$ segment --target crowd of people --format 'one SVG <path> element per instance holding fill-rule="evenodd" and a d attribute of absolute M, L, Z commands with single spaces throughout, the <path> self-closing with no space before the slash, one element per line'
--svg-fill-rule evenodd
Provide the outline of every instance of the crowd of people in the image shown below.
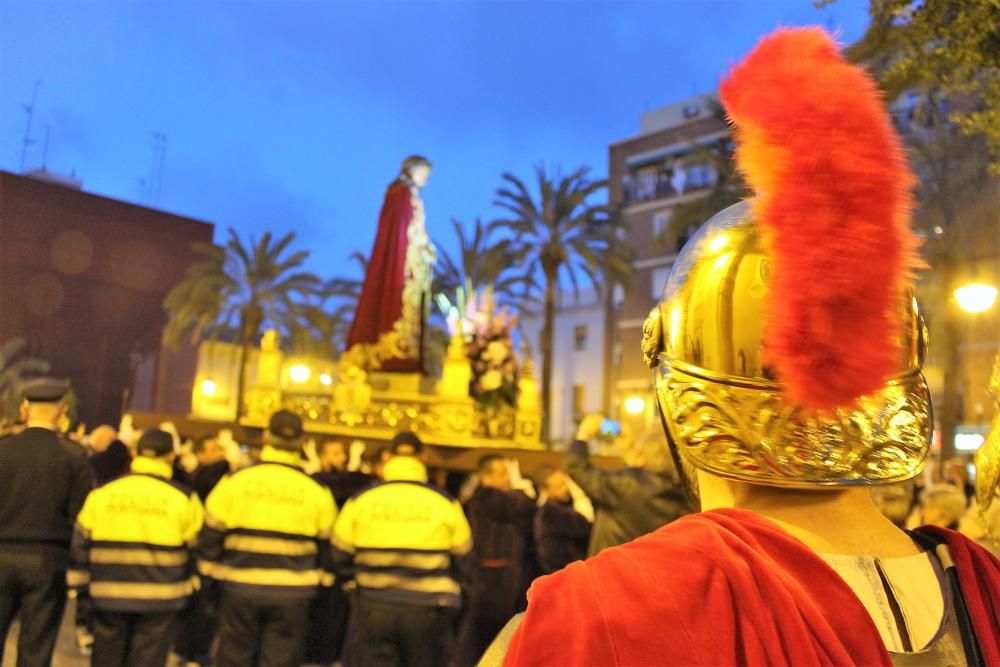
<path fill-rule="evenodd" d="M 484 455 L 472 475 L 426 468 L 426 448 L 416 435 L 403 431 L 384 448 L 368 448 L 364 442 L 308 438 L 297 415 L 280 411 L 272 417 L 261 446 L 240 446 L 226 429 L 214 436 L 186 439 L 170 423 L 139 433 L 126 418 L 118 430 L 106 424 L 84 433 L 60 434 L 62 383 L 44 380 L 28 384 L 21 425 L 0 446 L 0 481 L 7 492 L 0 500 L 0 584 L 6 604 L 0 610 L 4 637 L 15 617 L 20 618 L 19 664 L 48 664 L 67 596 L 74 599 L 77 647 L 97 665 L 164 664 L 172 650 L 181 664 L 257 665 L 474 665 L 512 617 L 525 610 L 532 580 L 662 527 L 690 511 L 670 455 L 657 438 L 619 438 L 616 444 L 626 466 L 611 471 L 592 464 L 589 452 L 600 437 L 602 416 L 585 416 L 560 468 L 543 466 L 530 480 L 522 476 L 517 461 L 497 454 Z M 902 528 L 928 524 L 961 530 L 997 554 L 999 504 L 986 517 L 977 512 L 965 465 L 957 460 L 912 482 L 873 488 L 873 499 L 884 514 Z"/>
<path fill-rule="evenodd" d="M 286 411 L 274 413 L 259 445 L 240 445 L 226 429 L 211 437 L 184 438 L 171 422 L 138 432 L 127 415 L 118 429 L 107 425 L 65 433 L 64 383 L 42 378 L 26 384 L 21 423 L 0 439 L 0 542 L 5 546 L 0 560 L 1 628 L 5 638 L 15 618 L 19 619 L 18 664 L 49 665 L 67 598 L 74 600 L 77 648 L 97 665 L 165 664 L 172 651 L 181 664 L 222 665 L 474 665 L 507 622 L 527 606 L 526 592 L 534 579 L 673 521 L 690 511 L 669 458 L 660 448 L 619 438 L 626 466 L 616 470 L 599 469 L 589 459 L 604 419 L 595 414 L 584 419 L 563 467 L 542 467 L 531 480 L 522 475 L 516 459 L 486 453 L 472 473 L 427 468 L 427 449 L 415 434 L 401 431 L 386 447 L 368 447 L 364 442 L 309 438 L 299 417 Z"/>

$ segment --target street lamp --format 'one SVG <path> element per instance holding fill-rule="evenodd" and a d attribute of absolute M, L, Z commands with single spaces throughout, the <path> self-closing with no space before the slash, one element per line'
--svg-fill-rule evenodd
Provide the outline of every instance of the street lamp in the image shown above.
<path fill-rule="evenodd" d="M 625 399 L 624 406 L 626 412 L 633 415 L 641 414 L 645 409 L 645 401 L 643 398 L 636 396 L 632 396 Z"/>
<path fill-rule="evenodd" d="M 955 289 L 954 295 L 959 306 L 963 310 L 970 313 L 981 313 L 987 311 L 993 306 L 997 299 L 998 289 L 994 286 L 983 283 L 973 283 Z"/>

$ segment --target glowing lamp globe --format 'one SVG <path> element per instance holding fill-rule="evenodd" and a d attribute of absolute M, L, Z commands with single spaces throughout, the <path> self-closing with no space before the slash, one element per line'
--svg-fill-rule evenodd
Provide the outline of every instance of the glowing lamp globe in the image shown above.
<path fill-rule="evenodd" d="M 624 403 L 624 407 L 626 412 L 633 415 L 641 414 L 645 409 L 645 401 L 642 397 L 633 396 L 627 398 Z"/>
<path fill-rule="evenodd" d="M 996 301 L 998 293 L 998 289 L 994 286 L 982 283 L 973 283 L 959 288 L 955 290 L 954 295 L 959 306 L 963 310 L 970 313 L 979 313 L 987 311 L 993 306 Z"/>
<path fill-rule="evenodd" d="M 218 387 L 216 382 L 210 379 L 202 380 L 201 387 L 201 391 L 204 396 L 212 396 L 216 394 Z"/>
<path fill-rule="evenodd" d="M 319 382 L 325 386 L 328 386 L 332 384 L 332 377 L 327 373 L 322 373 L 319 377 Z"/>
<path fill-rule="evenodd" d="M 306 366 L 299 364 L 289 367 L 289 376 L 295 383 L 303 383 L 307 381 L 311 374 L 311 370 Z"/>

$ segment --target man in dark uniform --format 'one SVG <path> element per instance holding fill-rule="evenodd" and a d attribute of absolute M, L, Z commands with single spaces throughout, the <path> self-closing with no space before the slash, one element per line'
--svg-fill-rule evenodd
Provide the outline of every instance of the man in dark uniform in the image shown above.
<path fill-rule="evenodd" d="M 472 529 L 475 566 L 467 611 L 463 620 L 455 664 L 461 666 L 475 664 L 501 628 L 524 607 L 526 590 L 530 582 L 525 581 L 525 563 L 536 505 L 534 500 L 520 490 L 515 490 L 510 467 L 502 457 L 493 454 L 482 457 L 478 465 L 479 486 L 464 507 Z"/>
<path fill-rule="evenodd" d="M 66 601 L 66 571 L 74 521 L 92 485 L 91 473 L 85 449 L 63 438 L 55 427 L 65 412 L 66 382 L 49 379 L 36 379 L 25 385 L 21 413 L 26 425 L 24 431 L 0 441 L 0 595 L 0 659 L 2 663 L 4 641 L 14 619 L 19 617 L 18 666 L 49 665 Z"/>

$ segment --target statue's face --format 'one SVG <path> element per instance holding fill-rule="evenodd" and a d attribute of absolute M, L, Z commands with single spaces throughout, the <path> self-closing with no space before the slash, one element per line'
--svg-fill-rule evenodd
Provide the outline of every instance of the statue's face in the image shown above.
<path fill-rule="evenodd" d="M 410 178 L 416 187 L 421 188 L 425 185 L 429 177 L 430 171 L 430 167 L 423 165 L 417 165 L 410 168 L 409 171 Z"/>

